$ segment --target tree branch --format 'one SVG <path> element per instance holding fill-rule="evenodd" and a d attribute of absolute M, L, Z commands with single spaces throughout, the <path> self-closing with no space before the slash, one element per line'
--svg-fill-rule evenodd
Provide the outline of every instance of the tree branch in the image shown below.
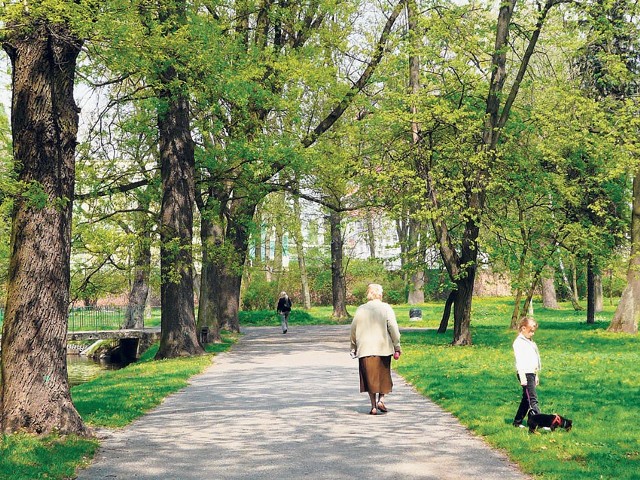
<path fill-rule="evenodd" d="M 402 11 L 404 7 L 406 0 L 399 0 L 387 21 L 380 37 L 377 43 L 373 57 L 360 77 L 354 84 L 339 103 L 320 123 L 313 131 L 302 140 L 302 145 L 306 148 L 314 144 L 317 139 L 325 132 L 331 128 L 334 123 L 338 120 L 351 103 L 356 94 L 360 92 L 368 82 L 382 58 L 386 44 L 392 28 L 397 18 Z"/>

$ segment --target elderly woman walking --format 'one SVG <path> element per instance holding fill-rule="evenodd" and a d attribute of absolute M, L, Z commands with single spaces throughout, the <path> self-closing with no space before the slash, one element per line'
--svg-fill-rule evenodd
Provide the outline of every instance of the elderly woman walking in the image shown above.
<path fill-rule="evenodd" d="M 351 325 L 351 354 L 359 359 L 360 392 L 368 392 L 371 404 L 370 415 L 376 415 L 380 412 L 387 412 L 387 408 L 383 400 L 385 395 L 391 392 L 393 384 L 391 377 L 391 357 L 398 358 L 401 351 L 399 330 L 394 312 L 389 304 L 382 302 L 383 287 L 378 284 L 369 284 L 367 292 L 368 303 L 358 306 Z"/>

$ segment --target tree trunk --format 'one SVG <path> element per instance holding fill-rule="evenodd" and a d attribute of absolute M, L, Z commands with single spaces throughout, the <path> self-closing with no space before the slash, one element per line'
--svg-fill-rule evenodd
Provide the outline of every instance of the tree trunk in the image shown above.
<path fill-rule="evenodd" d="M 234 270 L 223 266 L 221 274 L 219 274 L 218 279 L 214 288 L 216 288 L 217 306 L 219 327 L 232 332 L 240 332 L 239 319 L 240 296 L 241 290 L 242 274 Z"/>
<path fill-rule="evenodd" d="M 542 292 L 542 300 L 544 308 L 551 309 L 558 309 L 557 297 L 556 294 L 554 278 L 554 269 L 551 267 L 546 267 L 546 274 L 542 280 L 541 286 Z"/>
<path fill-rule="evenodd" d="M 197 324 L 198 328 L 209 327 L 209 340 L 215 342 L 220 342 L 221 340 L 217 315 L 216 304 L 217 299 L 214 287 L 217 273 L 214 262 L 216 245 L 216 241 L 222 237 L 222 233 L 221 228 L 209 219 L 205 208 L 205 213 L 201 215 L 201 232 L 202 260 L 201 281 Z"/>
<path fill-rule="evenodd" d="M 594 276 L 594 312 L 598 313 L 603 311 L 603 300 L 604 299 L 603 290 L 602 277 L 599 273 Z"/>
<path fill-rule="evenodd" d="M 335 211 L 331 210 L 329 215 L 331 238 L 331 261 L 332 283 L 332 291 L 333 309 L 332 318 L 339 320 L 344 320 L 350 317 L 346 309 L 346 285 L 343 267 L 343 241 L 341 227 L 341 214 Z"/>
<path fill-rule="evenodd" d="M 137 235 L 136 243 L 134 251 L 134 277 L 132 286 L 128 297 L 128 301 L 123 328 L 128 329 L 139 329 L 144 327 L 144 319 L 145 311 L 149 290 L 149 280 L 151 265 L 151 227 L 145 215 L 141 221 L 137 221 L 136 229 Z"/>
<path fill-rule="evenodd" d="M 536 271 L 526 296 L 524 304 L 523 311 L 527 311 L 527 315 L 532 317 L 534 316 L 532 299 L 536 288 L 538 284 L 540 276 L 540 271 Z"/>
<path fill-rule="evenodd" d="M 274 255 L 273 268 L 276 278 L 279 286 L 283 271 L 283 244 L 284 230 L 283 226 L 281 222 L 277 221 L 275 227 Z"/>
<path fill-rule="evenodd" d="M 242 275 L 249 245 L 249 223 L 253 218 L 257 205 L 251 201 L 241 198 L 231 202 L 226 220 L 225 243 L 230 249 L 225 249 L 226 255 L 222 255 L 217 262 L 218 275 L 214 287 L 217 297 L 217 314 L 220 327 L 233 332 L 240 332 L 239 317 L 240 300 L 242 281 Z"/>
<path fill-rule="evenodd" d="M 629 264 L 627 274 L 627 285 L 623 292 L 615 313 L 608 330 L 614 332 L 623 332 L 633 334 L 638 334 L 638 322 L 640 315 L 640 168 L 635 173 L 633 181 L 633 197 L 631 227 L 631 248 Z"/>
<path fill-rule="evenodd" d="M 572 280 L 571 287 L 572 296 L 573 300 L 572 299 L 572 304 L 579 305 L 579 295 L 577 283 L 577 270 L 575 258 L 572 258 L 571 265 Z M 581 306 L 579 309 L 580 310 L 584 309 Z"/>
<path fill-rule="evenodd" d="M 467 273 L 466 277 L 456 282 L 457 288 L 456 298 L 454 306 L 454 332 L 452 344 L 458 346 L 471 345 L 472 341 L 470 329 L 471 317 L 471 311 L 473 291 L 476 269 L 475 264 L 466 269 Z"/>
<path fill-rule="evenodd" d="M 369 255 L 371 259 L 376 259 L 375 236 L 375 230 L 372 216 L 371 211 L 367 211 L 366 214 L 367 236 L 367 243 L 369 251 Z"/>
<path fill-rule="evenodd" d="M 161 259 L 161 338 L 156 359 L 171 358 L 205 353 L 197 338 L 194 305 L 193 263 L 192 254 L 193 209 L 195 189 L 194 182 L 195 164 L 193 143 L 190 131 L 188 98 L 183 95 L 175 96 L 168 90 L 161 93 L 162 106 L 158 114 L 158 125 L 160 141 L 159 148 L 163 194 L 160 217 Z M 177 80 L 176 72 L 170 66 L 163 80 L 168 85 Z"/>
<path fill-rule="evenodd" d="M 294 227 L 294 239 L 295 241 L 301 280 L 301 285 L 303 301 L 303 307 L 307 310 L 311 308 L 311 299 L 308 276 L 306 266 L 302 229 L 301 212 L 300 205 L 298 197 L 294 197 L 293 201 L 294 217 L 296 220 Z"/>
<path fill-rule="evenodd" d="M 417 270 L 412 274 L 410 286 L 411 288 L 408 295 L 408 303 L 412 305 L 424 303 L 425 299 L 424 294 L 424 289 L 425 279 L 424 270 Z"/>
<path fill-rule="evenodd" d="M 408 296 L 408 304 L 424 303 L 424 268 L 423 264 L 424 258 L 424 254 L 418 260 L 418 264 L 417 268 L 411 276 L 410 288 Z M 412 97 L 416 99 L 420 92 L 420 64 L 418 55 L 412 53 L 409 57 L 409 86 Z M 407 3 L 407 19 L 410 32 L 416 33 L 418 16 L 417 6 L 415 0 L 409 0 Z M 420 140 L 420 126 L 417 121 L 418 110 L 416 105 L 417 100 L 412 102 L 411 109 L 412 119 L 411 124 L 412 138 L 412 142 L 414 146 L 418 144 Z M 409 237 L 411 244 L 410 252 L 412 247 L 423 253 L 424 249 L 418 248 L 418 226 L 416 220 L 409 218 Z M 415 43 L 419 41 L 417 34 L 414 39 Z"/>
<path fill-rule="evenodd" d="M 437 332 L 441 334 L 446 332 L 448 325 L 450 317 L 451 310 L 456 298 L 457 290 L 452 290 L 448 296 L 446 301 L 441 320 L 439 327 Z"/>
<path fill-rule="evenodd" d="M 254 266 L 258 267 L 261 265 L 263 257 L 262 251 L 263 247 L 262 238 L 262 228 L 263 230 L 262 221 L 262 216 L 260 211 L 256 211 L 256 223 L 257 227 L 255 236 L 254 237 Z"/>
<path fill-rule="evenodd" d="M 528 245 L 526 242 L 526 235 L 523 234 L 523 240 L 525 244 L 520 255 L 519 267 L 516 288 L 516 292 L 510 326 L 511 329 L 516 329 L 520 318 L 520 304 L 523 292 L 522 287 L 525 275 L 525 266 L 528 249 Z"/>
<path fill-rule="evenodd" d="M 510 329 L 516 329 L 518 325 L 519 320 L 521 316 L 520 313 L 520 306 L 522 298 L 522 289 L 518 286 L 516 289 L 514 300 L 514 308 L 512 314 L 510 325 Z"/>
<path fill-rule="evenodd" d="M 2 332 L 0 404 L 0 431 L 7 433 L 21 431 L 39 434 L 51 433 L 88 435 L 89 431 L 84 425 L 71 400 L 66 363 L 66 340 L 70 279 L 71 222 L 75 175 L 75 150 L 78 126 L 78 111 L 73 96 L 73 88 L 76 62 L 82 43 L 61 23 L 55 24 L 39 21 L 24 27 L 13 24 L 6 25 L 4 48 L 9 55 L 12 65 L 12 106 L 11 115 L 14 157 L 18 178 L 27 188 L 23 195 L 16 195 L 14 201 L 6 307 Z"/>
<path fill-rule="evenodd" d="M 587 261 L 587 318 L 586 320 L 587 324 L 595 324 L 595 288 L 594 269 L 593 260 L 590 256 Z"/>
<path fill-rule="evenodd" d="M 559 262 L 559 266 L 563 280 L 564 285 L 566 289 L 572 304 L 574 310 L 579 311 L 583 309 L 581 305 L 579 304 L 575 294 L 574 289 L 568 279 L 564 266 L 562 259 L 560 258 Z"/>

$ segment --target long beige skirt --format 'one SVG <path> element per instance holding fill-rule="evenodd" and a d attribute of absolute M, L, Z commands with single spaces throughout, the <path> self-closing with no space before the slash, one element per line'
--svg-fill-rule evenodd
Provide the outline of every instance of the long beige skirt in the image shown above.
<path fill-rule="evenodd" d="M 379 393 L 386 394 L 391 392 L 393 384 L 392 382 L 390 364 L 391 366 L 391 356 L 367 356 L 359 359 L 360 392 Z"/>

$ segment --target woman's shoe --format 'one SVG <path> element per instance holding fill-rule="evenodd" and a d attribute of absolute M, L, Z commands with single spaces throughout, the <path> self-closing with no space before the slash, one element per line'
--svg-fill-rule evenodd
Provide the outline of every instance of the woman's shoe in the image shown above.
<path fill-rule="evenodd" d="M 376 408 L 372 408 L 369 413 L 371 415 L 377 415 L 377 411 Z"/>
<path fill-rule="evenodd" d="M 377 405 L 378 410 L 385 413 L 388 411 L 384 403 L 382 402 L 378 402 Z"/>

